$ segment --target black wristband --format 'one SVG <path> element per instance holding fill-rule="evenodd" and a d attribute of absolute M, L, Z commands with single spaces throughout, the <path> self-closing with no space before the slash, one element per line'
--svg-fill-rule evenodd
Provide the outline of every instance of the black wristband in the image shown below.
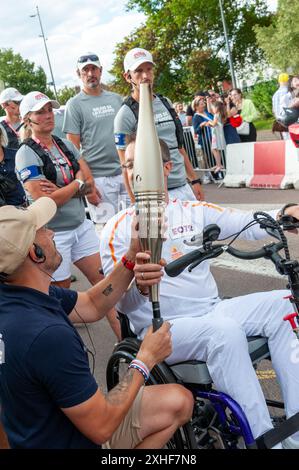
<path fill-rule="evenodd" d="M 191 181 L 191 185 L 198 184 L 202 184 L 201 178 L 196 178 L 198 179 L 195 179 Z"/>

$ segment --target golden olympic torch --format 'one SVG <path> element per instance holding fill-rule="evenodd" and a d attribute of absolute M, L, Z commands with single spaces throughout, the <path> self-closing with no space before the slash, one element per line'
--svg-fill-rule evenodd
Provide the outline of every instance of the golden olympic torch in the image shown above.
<path fill-rule="evenodd" d="M 161 257 L 163 238 L 163 217 L 165 205 L 165 197 L 163 167 L 161 151 L 153 116 L 151 84 L 141 82 L 140 88 L 139 117 L 136 138 L 134 165 L 134 192 L 139 224 L 139 237 L 143 251 L 151 251 L 151 262 L 155 263 L 159 263 Z M 162 325 L 163 321 L 160 314 L 159 293 L 159 285 L 150 287 L 150 299 L 153 309 L 153 329 L 156 330 Z"/>

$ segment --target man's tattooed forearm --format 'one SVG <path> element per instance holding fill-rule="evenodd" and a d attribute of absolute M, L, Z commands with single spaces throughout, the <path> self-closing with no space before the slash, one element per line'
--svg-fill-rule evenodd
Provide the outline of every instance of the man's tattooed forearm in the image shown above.
<path fill-rule="evenodd" d="M 112 284 L 109 284 L 102 292 L 105 296 L 109 296 L 113 291 L 113 289 Z"/>
<path fill-rule="evenodd" d="M 124 377 L 119 384 L 112 389 L 107 395 L 106 398 L 111 404 L 118 405 L 124 402 L 124 398 L 127 395 L 128 389 L 133 379 L 133 370 L 129 369 Z"/>

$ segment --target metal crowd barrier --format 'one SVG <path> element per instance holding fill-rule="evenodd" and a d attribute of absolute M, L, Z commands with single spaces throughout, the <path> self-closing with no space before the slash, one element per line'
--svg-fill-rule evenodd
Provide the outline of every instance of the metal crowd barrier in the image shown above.
<path fill-rule="evenodd" d="M 194 168 L 198 168 L 197 154 L 195 145 L 194 138 L 191 125 L 188 127 L 184 127 L 183 130 L 183 135 L 184 143 L 183 145 L 192 164 Z"/>
<path fill-rule="evenodd" d="M 217 182 L 223 179 L 224 175 L 224 172 L 218 172 L 216 175 L 212 170 L 212 168 L 215 167 L 216 163 L 212 150 L 211 145 L 211 132 L 208 128 L 204 127 L 202 129 L 202 141 L 203 145 L 199 146 L 194 140 L 195 138 L 197 143 L 197 136 L 194 137 L 193 129 L 190 125 L 190 127 L 184 127 L 184 147 L 194 168 L 198 171 L 210 178 L 212 182 Z M 225 171 L 226 165 L 226 157 L 224 149 L 221 153 L 221 159 L 222 165 Z"/>

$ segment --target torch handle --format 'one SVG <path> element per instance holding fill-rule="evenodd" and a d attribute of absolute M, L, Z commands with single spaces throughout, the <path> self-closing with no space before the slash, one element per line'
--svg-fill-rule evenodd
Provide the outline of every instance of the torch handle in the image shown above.
<path fill-rule="evenodd" d="M 158 302 L 152 302 L 153 316 L 152 322 L 153 326 L 153 331 L 156 331 L 162 326 L 163 322 L 163 318 L 161 317 L 160 310 L 160 303 Z"/>

